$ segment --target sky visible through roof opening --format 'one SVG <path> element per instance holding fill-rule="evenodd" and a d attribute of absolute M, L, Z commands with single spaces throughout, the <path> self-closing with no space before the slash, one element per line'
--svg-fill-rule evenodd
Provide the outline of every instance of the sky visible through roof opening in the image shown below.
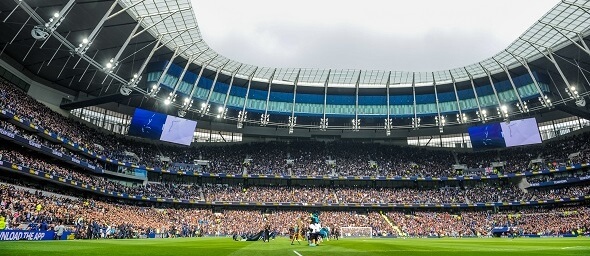
<path fill-rule="evenodd" d="M 453 0 L 391 1 L 375 0 L 353 1 L 327 1 L 309 0 L 287 1 L 255 0 L 244 1 L 230 0 L 207 1 L 203 0 L 192 0 L 199 26 L 205 40 L 215 51 L 234 60 L 250 64 L 269 67 L 320 68 L 410 71 L 431 71 L 444 70 L 469 65 L 490 57 L 504 49 L 559 1 L 553 0 L 505 0 L 485 1 Z"/>

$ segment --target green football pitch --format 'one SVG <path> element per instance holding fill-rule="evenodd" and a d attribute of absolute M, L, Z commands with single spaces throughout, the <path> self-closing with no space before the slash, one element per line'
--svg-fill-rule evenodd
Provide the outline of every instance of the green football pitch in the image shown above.
<path fill-rule="evenodd" d="M 103 240 L 45 241 L 16 241 L 0 242 L 0 255 L 10 255 L 14 256 L 35 255 L 49 256 L 54 255 L 170 255 L 178 256 L 187 255 L 253 255 L 257 256 L 270 255 L 303 256 L 332 255 L 433 255 L 512 255 L 516 256 L 531 255 L 590 255 L 590 238 L 518 238 L 513 240 L 505 238 L 473 238 L 455 239 L 451 238 L 437 239 L 388 239 L 384 238 L 364 239 L 343 239 L 336 241 L 326 241 L 318 247 L 310 247 L 306 245 L 293 245 L 285 238 L 279 238 L 268 243 L 258 242 L 237 242 L 229 238 L 184 238 L 182 239 L 122 240 Z"/>

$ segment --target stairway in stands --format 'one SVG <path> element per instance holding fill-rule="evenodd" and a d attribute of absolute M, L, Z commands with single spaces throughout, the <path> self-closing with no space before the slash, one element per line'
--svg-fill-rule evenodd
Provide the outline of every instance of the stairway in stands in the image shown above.
<path fill-rule="evenodd" d="M 452 152 L 455 162 L 455 164 L 459 165 L 460 163 L 459 159 L 458 158 L 457 152 L 453 151 Z"/>
<path fill-rule="evenodd" d="M 206 199 L 203 192 L 203 188 L 201 187 L 199 187 L 199 191 L 201 200 L 206 200 Z"/>
<path fill-rule="evenodd" d="M 394 232 L 396 232 L 399 237 L 404 236 L 403 232 L 401 231 L 399 227 L 394 224 L 389 218 L 388 216 L 381 211 L 379 213 L 383 218 L 392 228 Z"/>

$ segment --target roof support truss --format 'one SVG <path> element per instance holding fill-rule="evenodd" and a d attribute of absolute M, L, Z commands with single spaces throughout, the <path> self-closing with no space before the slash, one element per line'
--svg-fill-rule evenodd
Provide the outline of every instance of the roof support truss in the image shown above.
<path fill-rule="evenodd" d="M 417 105 L 416 98 L 415 81 L 415 74 L 413 71 L 412 76 L 412 87 L 413 101 L 413 105 L 414 119 L 416 123 L 417 121 Z M 413 128 L 418 128 L 416 127 L 415 127 Z"/>
<path fill-rule="evenodd" d="M 590 6 L 580 5 L 576 3 L 571 3 L 567 1 L 563 0 L 561 2 L 569 5 L 572 6 L 579 8 L 581 10 L 582 10 L 588 14 L 590 14 Z"/>
<path fill-rule="evenodd" d="M 215 88 L 219 75 L 221 71 L 229 61 L 229 59 L 227 62 L 217 69 L 213 82 L 209 91 L 207 97 L 205 104 L 205 105 L 209 106 L 211 96 Z M 221 109 L 221 110 L 219 114 L 223 114 L 224 111 L 225 113 L 225 108 Z M 203 115 L 203 113 L 200 114 Z"/>
<path fill-rule="evenodd" d="M 564 81 L 564 84 L 565 82 L 567 88 L 570 88 L 571 86 L 568 80 L 564 74 L 561 68 L 554 57 L 551 49 L 550 48 L 546 48 L 544 49 L 548 52 L 547 53 L 538 48 L 538 45 L 529 41 L 525 40 L 528 43 L 532 46 L 539 52 L 543 55 L 550 61 L 553 63 L 557 70 L 560 75 Z"/>
<path fill-rule="evenodd" d="M 541 21 L 538 21 L 542 24 L 546 25 L 550 27 L 561 35 L 568 40 L 574 45 L 586 53 L 590 55 L 590 50 L 584 41 L 583 36 L 579 33 L 581 32 L 574 31 L 557 26 Z M 562 30 L 568 31 L 569 32 L 576 33 L 576 35 L 580 41 L 580 43 L 579 43 L 568 36 L 564 33 L 563 34 Z"/>
<path fill-rule="evenodd" d="M 137 24 L 132 31 L 120 49 L 111 62 L 115 63 L 115 67 L 118 61 L 118 60 L 132 39 L 147 31 L 153 27 L 167 19 L 173 15 L 179 12 L 181 12 L 191 8 L 183 8 L 185 9 L 181 9 L 173 11 L 168 12 L 169 14 L 165 16 L 156 22 L 138 32 L 136 31 L 140 28 L 145 16 L 140 17 Z"/>
<path fill-rule="evenodd" d="M 134 3 L 111 15 L 110 16 L 110 11 L 108 17 L 106 17 L 106 20 L 108 20 L 117 16 L 118 15 L 123 13 L 139 4 L 145 1 L 146 0 L 139 0 L 138 2 Z M 114 1 L 115 6 L 116 5 L 118 1 Z M 112 10 L 111 11 L 112 13 Z"/>
<path fill-rule="evenodd" d="M 141 79 L 145 68 L 151 59 L 158 48 L 159 45 L 161 41 L 162 36 L 159 36 L 154 46 L 154 47 L 150 52 L 148 56 L 144 61 L 140 67 L 137 73 L 135 73 L 131 79 L 128 84 L 128 86 L 133 87 L 137 86 L 137 85 Z"/>
<path fill-rule="evenodd" d="M 239 65 L 237 69 L 233 72 L 232 73 L 228 89 L 226 93 L 226 94 L 223 105 L 223 110 L 227 112 L 227 103 L 229 99 L 229 97 L 234 81 L 235 77 L 242 65 L 242 64 Z M 225 115 L 223 117 L 225 120 Z"/>
<path fill-rule="evenodd" d="M 391 70 L 388 74 L 388 77 L 386 83 L 386 104 L 387 109 L 386 111 L 387 115 L 385 121 L 386 136 L 389 136 L 391 133 L 392 124 L 393 124 L 391 117 L 390 119 L 391 114 L 390 105 L 390 90 L 391 74 Z"/>
<path fill-rule="evenodd" d="M 522 99 L 514 83 L 511 75 L 507 67 L 503 64 L 499 62 L 494 58 L 492 58 L 504 71 L 509 79 L 509 81 L 513 89 L 518 101 L 520 105 L 520 106 L 524 106 L 523 103 Z"/>
<path fill-rule="evenodd" d="M 465 68 L 466 73 L 467 73 L 471 83 L 472 89 L 474 93 L 474 94 L 478 109 L 478 113 L 480 116 L 481 121 L 485 122 L 485 118 L 483 117 L 484 113 L 481 107 L 481 106 L 477 92 L 473 78 L 473 77 Z"/>
<path fill-rule="evenodd" d="M 437 111 L 437 115 L 440 121 L 441 116 L 441 112 L 440 107 L 438 95 L 436 82 L 435 78 L 434 73 L 432 73 L 433 83 L 434 92 L 435 96 L 435 100 Z"/>
<path fill-rule="evenodd" d="M 323 112 L 322 110 L 323 115 L 322 119 L 320 121 L 320 130 L 326 130 L 326 129 L 328 125 L 328 120 L 326 117 L 327 98 L 329 82 L 331 75 L 331 70 L 332 69 L 328 70 L 328 73 L 324 83 L 324 95 L 323 108 Z"/>
<path fill-rule="evenodd" d="M 85 44 L 83 43 L 82 47 L 76 48 L 76 52 L 80 54 L 85 54 L 94 40 L 95 40 L 98 34 L 102 29 L 105 22 L 116 15 L 109 17 L 112 12 L 118 4 L 117 1 L 114 1 L 110 8 L 107 11 L 95 27 L 91 33 L 86 39 Z"/>
<path fill-rule="evenodd" d="M 295 108 L 296 104 L 297 88 L 298 83 L 301 72 L 301 69 L 299 69 L 296 77 L 294 81 L 293 96 L 292 104 L 291 109 L 291 119 L 294 120 L 295 120 Z M 294 122 L 293 125 L 294 127 Z"/>
<path fill-rule="evenodd" d="M 542 98 L 545 98 L 545 94 L 544 93 L 541 89 L 532 71 L 529 66 L 527 61 L 524 58 L 517 56 L 514 54 L 510 52 L 506 51 L 507 52 L 520 63 L 524 66 L 532 80 L 538 92 Z"/>
<path fill-rule="evenodd" d="M 217 55 L 213 57 L 206 61 L 208 63 L 206 64 L 201 66 L 198 76 L 192 87 L 191 91 L 187 98 L 186 104 L 184 104 L 182 109 L 183 111 L 187 111 L 192 105 L 193 98 L 196 91 L 198 87 L 198 84 L 201 78 L 204 71 L 211 62 L 212 61 L 217 57 Z M 206 112 L 207 112 L 208 108 L 208 106 L 204 106 L 204 108 L 201 108 L 201 113 Z M 202 51 L 205 52 L 206 50 Z"/>
<path fill-rule="evenodd" d="M 244 102 L 241 110 L 238 115 L 238 120 L 237 127 L 238 129 L 242 128 L 242 123 L 247 120 L 247 114 L 246 109 L 249 97 L 249 94 L 251 86 L 252 81 L 255 74 L 258 69 L 258 67 L 256 67 L 250 75 L 248 79 L 248 83 L 245 97 L 244 98 Z"/>
<path fill-rule="evenodd" d="M 359 110 L 359 91 L 361 75 L 362 75 L 362 71 L 359 71 L 359 76 L 358 74 L 357 80 L 355 86 L 355 117 L 353 121 L 353 129 L 354 131 L 358 131 L 360 127 L 360 119 L 358 118 Z"/>
<path fill-rule="evenodd" d="M 483 69 L 487 76 L 489 80 L 491 86 L 493 90 L 495 97 L 497 101 L 498 106 L 500 107 L 502 104 L 500 100 L 492 78 L 491 75 L 490 71 L 481 65 L 481 63 L 479 63 L 482 69 Z"/>
<path fill-rule="evenodd" d="M 459 113 L 457 117 L 459 123 L 463 123 L 463 115 L 460 103 L 460 99 L 459 98 L 455 79 L 451 72 L 449 70 L 449 74 L 451 78 L 453 86 L 454 92 L 456 99 L 456 101 L 458 112 Z"/>
<path fill-rule="evenodd" d="M 269 120 L 268 109 L 270 98 L 271 89 L 273 80 L 277 69 L 275 68 L 269 79 L 267 94 L 266 100 L 264 113 L 261 117 L 261 126 L 265 126 L 267 125 Z"/>

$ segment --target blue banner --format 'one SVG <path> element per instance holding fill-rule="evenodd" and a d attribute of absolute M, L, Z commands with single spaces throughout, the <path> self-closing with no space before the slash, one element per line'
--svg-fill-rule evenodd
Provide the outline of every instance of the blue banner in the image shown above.
<path fill-rule="evenodd" d="M 558 185 L 564 184 L 575 183 L 584 181 L 588 181 L 590 180 L 590 176 L 584 176 L 582 177 L 578 177 L 568 178 L 564 180 L 559 180 L 543 182 L 533 183 L 530 184 L 530 187 L 540 187 Z"/>
<path fill-rule="evenodd" d="M 33 149 L 44 153 L 52 155 L 53 157 L 78 166 L 91 171 L 95 173 L 103 173 L 103 170 L 101 168 L 84 161 L 72 156 L 46 146 L 27 139 L 21 136 L 0 128 L 0 137 L 7 140 L 11 140 L 19 144 Z"/>
<path fill-rule="evenodd" d="M 510 231 L 509 227 L 503 226 L 501 227 L 495 227 L 492 229 L 492 233 L 501 233 L 508 232 Z"/>
<path fill-rule="evenodd" d="M 0 241 L 6 241 L 29 240 L 54 240 L 55 236 L 55 231 L 42 231 L 20 230 L 0 230 Z M 64 232 L 59 240 L 64 240 L 68 239 L 68 236 L 73 232 Z"/>

